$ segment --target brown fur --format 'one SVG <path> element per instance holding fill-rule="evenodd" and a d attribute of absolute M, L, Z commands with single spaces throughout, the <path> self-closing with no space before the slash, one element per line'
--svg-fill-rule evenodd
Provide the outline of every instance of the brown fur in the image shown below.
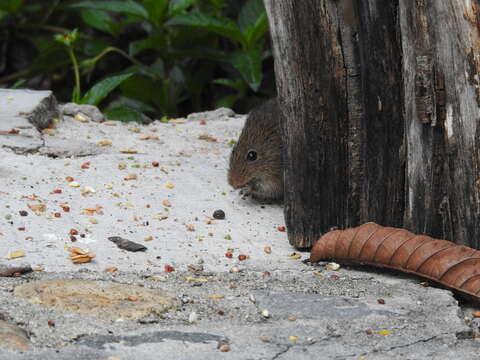
<path fill-rule="evenodd" d="M 258 200 L 263 200 L 274 201 L 283 199 L 283 173 L 282 150 L 282 143 L 279 125 L 281 113 L 276 99 L 272 99 L 259 107 L 254 109 L 249 115 L 237 143 L 233 149 L 231 154 L 228 175 L 228 181 L 230 185 L 236 189 L 246 187 L 249 193 L 253 197 Z M 251 151 L 257 152 L 257 159 L 254 161 L 247 161 L 247 154 Z"/>

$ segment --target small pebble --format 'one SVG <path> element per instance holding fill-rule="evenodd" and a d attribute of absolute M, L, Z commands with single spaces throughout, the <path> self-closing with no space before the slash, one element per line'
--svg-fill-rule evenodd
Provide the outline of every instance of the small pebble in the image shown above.
<path fill-rule="evenodd" d="M 223 210 L 219 209 L 220 210 L 215 210 L 213 214 L 213 218 L 220 220 L 226 219 L 225 218 L 225 212 Z"/>

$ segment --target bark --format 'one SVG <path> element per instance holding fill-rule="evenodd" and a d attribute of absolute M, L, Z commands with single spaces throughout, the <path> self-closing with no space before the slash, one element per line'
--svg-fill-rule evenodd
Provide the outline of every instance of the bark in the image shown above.
<path fill-rule="evenodd" d="M 480 62 L 479 6 L 477 2 L 462 0 L 302 0 L 265 0 L 273 42 L 279 99 L 285 120 L 281 127 L 285 144 L 285 216 L 291 243 L 298 247 L 309 247 L 323 233 L 334 227 L 345 228 L 369 221 L 397 227 L 404 226 L 412 231 L 480 247 L 479 213 L 480 209 L 479 145 L 477 125 L 479 116 L 480 86 L 479 82 Z"/>

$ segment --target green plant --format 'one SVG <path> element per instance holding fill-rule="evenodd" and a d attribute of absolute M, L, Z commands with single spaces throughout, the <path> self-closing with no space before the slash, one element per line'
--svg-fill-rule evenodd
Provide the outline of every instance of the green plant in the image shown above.
<path fill-rule="evenodd" d="M 146 115 L 158 117 L 172 117 L 217 106 L 244 105 L 239 110 L 245 110 L 259 99 L 272 96 L 272 83 L 263 84 L 262 79 L 265 71 L 271 75 L 273 67 L 264 65 L 271 63 L 268 38 L 268 24 L 262 0 L 235 1 L 217 0 L 157 0 L 73 1 L 46 0 L 39 5 L 20 0 L 2 0 L 0 7 L 0 23 L 7 38 L 7 46 L 20 51 L 27 58 L 32 48 L 36 53 L 23 68 L 10 70 L 8 58 L 2 72 L 0 57 L 0 82 L 10 86 L 24 78 L 29 85 L 40 77 L 48 82 L 62 100 L 96 104 L 101 102 L 108 117 L 129 121 L 142 121 Z M 91 88 L 82 98 L 82 86 Z M 67 89 L 72 89 L 69 97 Z"/>

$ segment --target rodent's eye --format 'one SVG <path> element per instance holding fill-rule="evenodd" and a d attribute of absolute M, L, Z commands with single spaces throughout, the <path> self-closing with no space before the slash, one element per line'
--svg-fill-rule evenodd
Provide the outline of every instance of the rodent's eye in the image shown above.
<path fill-rule="evenodd" d="M 250 161 L 255 161 L 257 158 L 257 153 L 254 151 L 249 151 L 247 155 L 247 160 Z"/>

